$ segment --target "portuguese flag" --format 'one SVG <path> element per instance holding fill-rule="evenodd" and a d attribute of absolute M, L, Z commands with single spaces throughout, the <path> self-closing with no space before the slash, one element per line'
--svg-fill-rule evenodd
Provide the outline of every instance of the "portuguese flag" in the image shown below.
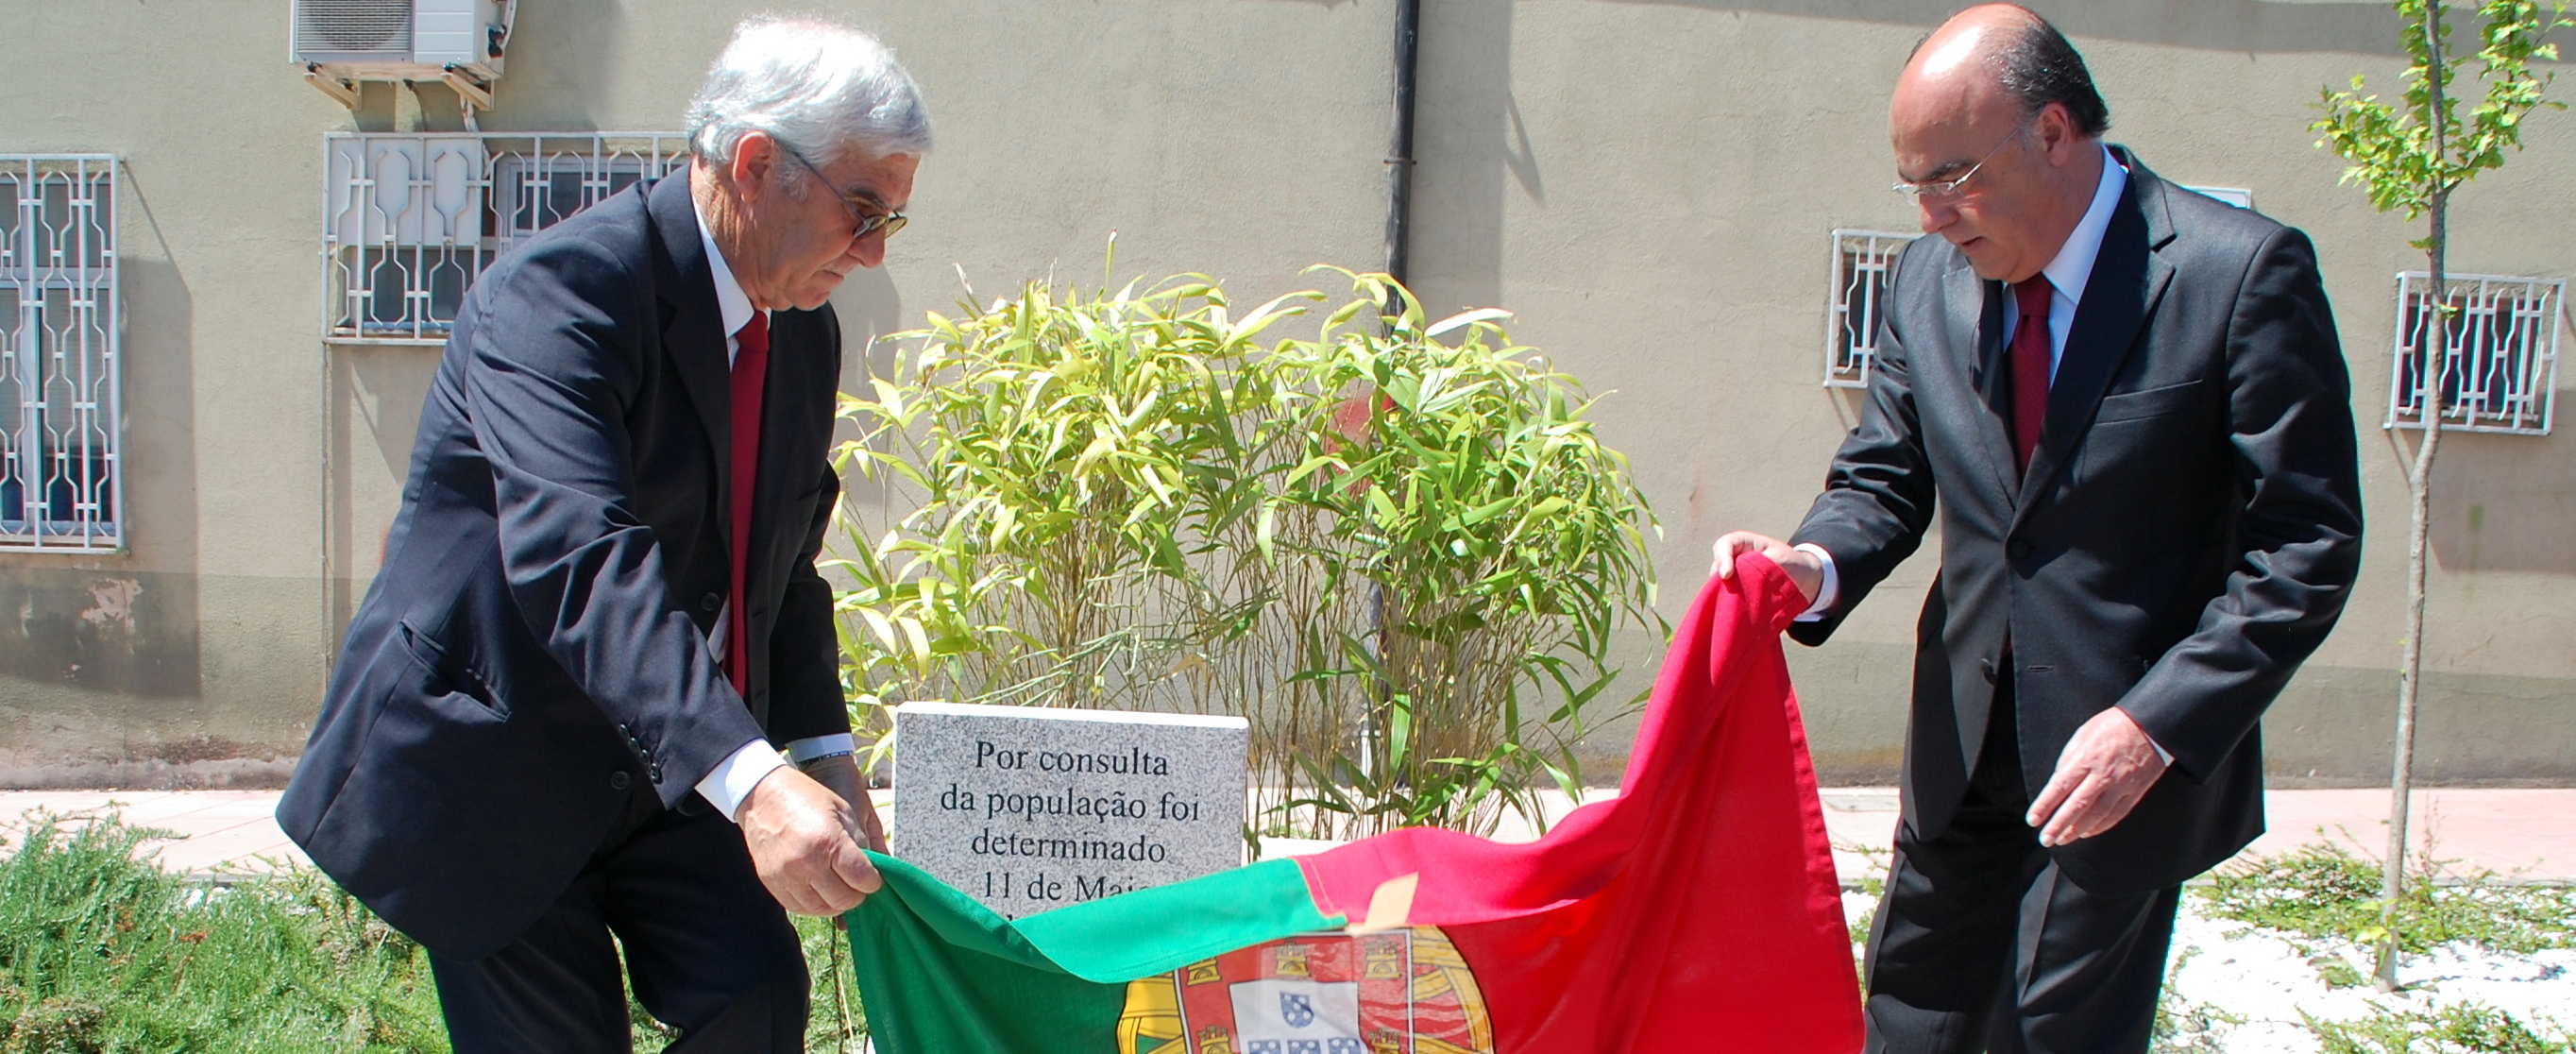
<path fill-rule="evenodd" d="M 1507 845 L 1439 829 L 1402 829 L 1299 859 L 1267 861 L 1178 884 L 1082 903 L 1010 922 L 899 859 L 877 856 L 886 886 L 845 917 L 873 1042 L 882 1053 L 1059 1052 L 1066 1054 L 1418 1054 L 1665 1051 L 1852 1052 L 1861 1046 L 1861 1004 L 1826 833 L 1778 635 L 1806 603 L 1775 564 L 1747 556 L 1734 583 L 1711 580 L 1677 629 L 1618 797 L 1578 808 L 1537 842 Z"/>

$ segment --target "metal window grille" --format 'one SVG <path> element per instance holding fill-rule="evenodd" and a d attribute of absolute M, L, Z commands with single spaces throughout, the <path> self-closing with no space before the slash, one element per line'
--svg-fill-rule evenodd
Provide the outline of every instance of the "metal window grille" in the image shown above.
<path fill-rule="evenodd" d="M 1889 268 L 1897 253 L 1918 235 L 1865 230 L 1837 229 L 1832 232 L 1833 251 L 1831 297 L 1825 352 L 1824 386 L 1866 388 L 1875 358 L 1877 332 L 1890 279 Z"/>
<path fill-rule="evenodd" d="M 467 288 L 498 255 L 535 233 L 643 179 L 668 175 L 687 163 L 686 140 L 677 133 L 494 134 L 335 134 L 328 137 L 323 235 L 327 333 L 332 342 L 443 341 Z"/>
<path fill-rule="evenodd" d="M 2551 430 L 2561 317 L 2565 305 L 2566 280 L 2479 275 L 2446 275 L 2444 298 L 2451 315 L 2439 322 L 2427 272 L 2409 272 L 2398 275 L 2399 321 L 2395 332 L 2390 403 L 2384 428 L 2423 428 L 2423 382 L 2427 339 L 2439 332 L 2440 368 L 2437 385 L 2444 429 L 2546 436 Z"/>
<path fill-rule="evenodd" d="M 105 155 L 0 155 L 0 550 L 111 552 L 122 548 L 120 334 L 115 194 L 117 161 Z"/>

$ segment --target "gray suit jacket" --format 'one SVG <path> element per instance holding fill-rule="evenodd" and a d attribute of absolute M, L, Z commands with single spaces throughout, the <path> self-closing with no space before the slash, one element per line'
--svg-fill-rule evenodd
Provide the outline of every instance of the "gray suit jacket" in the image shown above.
<path fill-rule="evenodd" d="M 2053 850 L 2062 871 L 2086 888 L 2109 896 L 2172 885 L 2223 860 L 2262 832 L 2259 717 L 2340 615 L 2358 567 L 2361 520 L 2349 379 L 2310 243 L 2299 231 L 2164 182 L 2118 147 L 2130 174 L 2067 339 L 2029 471 L 2016 479 L 2008 426 L 2009 368 L 2001 283 L 1979 280 L 1956 247 L 1925 236 L 1903 250 L 1888 296 L 1878 361 L 1859 424 L 1834 458 L 1825 488 L 1794 537 L 1833 553 L 1842 587 L 1825 619 L 1792 627 L 1792 638 L 1817 645 L 1919 544 L 1937 511 L 1942 527 L 1941 570 L 1921 613 L 1904 779 L 1907 823 L 1923 838 L 1945 830 L 1975 768 L 1998 678 L 2014 679 L 2023 779 L 2035 795 L 2078 726 L 2107 707 L 2120 706 L 2175 758 L 2171 769 L 2113 831 Z"/>

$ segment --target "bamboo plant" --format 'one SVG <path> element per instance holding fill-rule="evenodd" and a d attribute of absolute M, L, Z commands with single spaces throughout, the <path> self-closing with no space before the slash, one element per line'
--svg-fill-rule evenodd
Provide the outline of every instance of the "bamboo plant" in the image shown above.
<path fill-rule="evenodd" d="M 837 598 L 855 720 L 885 750 L 886 707 L 921 699 L 1237 714 L 1251 719 L 1256 833 L 1342 838 L 1421 823 L 1489 832 L 1507 807 L 1536 818 L 1538 788 L 1580 785 L 1572 746 L 1613 700 L 1612 638 L 1624 627 L 1661 632 L 1645 545 L 1654 521 L 1621 456 L 1594 435 L 1583 389 L 1528 348 L 1510 345 L 1497 310 L 1426 323 L 1418 300 L 1387 277 L 1325 269 L 1350 283 L 1351 298 L 1317 321 L 1320 292 L 1294 293 L 1236 315 L 1218 284 L 1197 275 L 1084 293 L 1043 283 L 895 337 L 889 367 L 840 409 L 857 434 L 835 456 L 843 475 L 878 499 L 845 503 L 832 566 L 849 586 Z M 1312 339 L 1269 336 L 1301 315 Z"/>

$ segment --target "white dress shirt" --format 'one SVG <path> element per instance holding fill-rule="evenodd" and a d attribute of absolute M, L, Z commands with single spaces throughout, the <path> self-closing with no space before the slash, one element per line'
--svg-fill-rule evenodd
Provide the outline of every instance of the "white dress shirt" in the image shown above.
<path fill-rule="evenodd" d="M 2040 272 L 2052 286 L 2049 316 L 2051 383 L 2061 362 L 2074 318 L 2100 251 L 2113 212 L 2124 191 L 2129 173 L 2107 147 L 2102 145 L 2103 169 L 2087 211 L 2052 260 Z M 1819 545 L 1804 543 L 1794 549 L 1814 555 L 1822 566 L 1821 582 L 1814 603 L 1795 621 L 1818 622 L 1839 601 L 1839 581 L 1833 556 Z M 2012 333 L 2018 324 L 2018 297 L 2007 295 L 2004 299 L 2003 332 Z M 2157 753 L 2169 763 L 2172 756 L 2157 744 Z"/>
<path fill-rule="evenodd" d="M 741 804 L 760 780 L 792 759 L 797 762 L 854 751 L 854 738 L 846 733 L 800 739 L 787 744 L 785 757 L 761 738 L 745 743 L 695 785 L 695 790 L 726 818 L 735 819 Z M 710 265 L 720 310 L 729 366 L 739 353 L 738 332 L 752 320 L 756 309 L 732 272 L 709 232 L 702 210 L 697 215 L 701 244 Z M 729 599 L 719 612 L 707 638 L 710 654 L 721 664 L 725 658 L 731 611 Z"/>

